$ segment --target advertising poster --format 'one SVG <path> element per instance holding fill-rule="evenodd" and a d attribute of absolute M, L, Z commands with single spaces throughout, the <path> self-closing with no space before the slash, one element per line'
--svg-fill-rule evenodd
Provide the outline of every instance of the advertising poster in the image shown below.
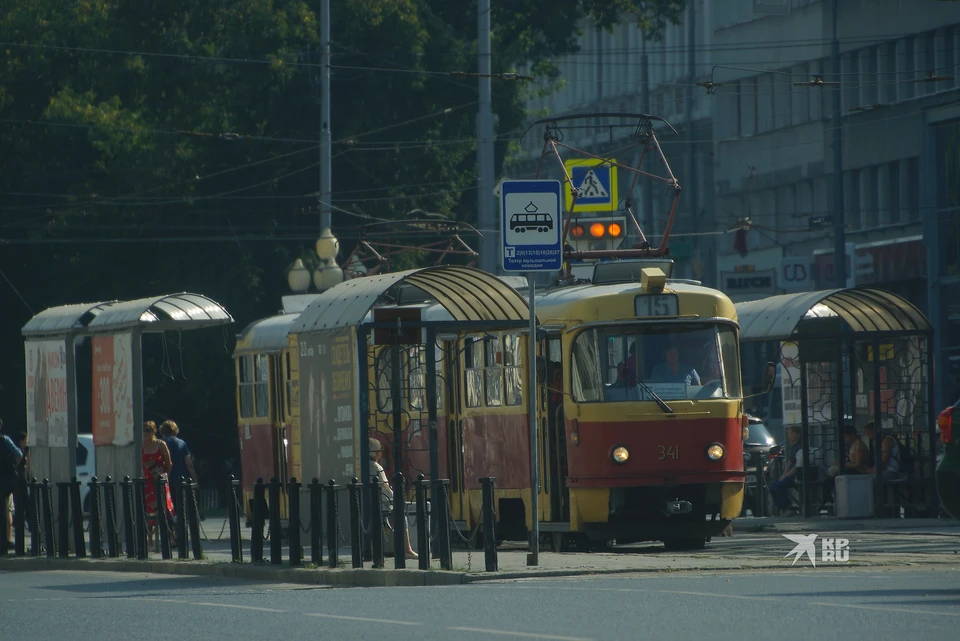
<path fill-rule="evenodd" d="M 124 446 L 133 443 L 134 429 L 132 397 L 133 376 L 131 368 L 132 336 L 129 332 L 113 336 L 97 336 L 92 339 L 93 356 L 92 361 L 92 411 L 94 444 L 99 446 L 108 445 Z"/>
<path fill-rule="evenodd" d="M 782 342 L 781 347 L 781 374 L 783 417 L 783 426 L 802 425 L 802 402 L 800 373 L 799 348 L 797 342 Z"/>
<path fill-rule="evenodd" d="M 357 475 L 356 466 L 359 451 L 356 424 L 356 400 L 355 341 L 352 328 L 307 334 L 299 336 L 300 362 L 301 452 L 304 478 L 318 477 L 323 482 L 333 479 L 342 484 Z"/>
<path fill-rule="evenodd" d="M 44 447 L 67 447 L 67 399 L 65 341 L 25 341 L 26 387 L 26 405 L 28 445 Z"/>

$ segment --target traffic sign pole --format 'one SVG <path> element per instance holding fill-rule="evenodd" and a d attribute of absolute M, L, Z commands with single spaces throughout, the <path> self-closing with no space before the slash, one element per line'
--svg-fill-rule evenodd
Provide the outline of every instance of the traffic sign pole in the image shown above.
<path fill-rule="evenodd" d="M 538 397 L 537 380 L 537 364 L 536 349 L 537 343 L 535 301 L 535 280 L 536 272 L 531 272 L 528 277 L 529 287 L 529 358 L 529 413 L 531 458 L 531 505 L 532 525 L 530 545 L 530 553 L 527 560 L 527 566 L 536 566 L 539 562 L 539 452 L 537 404 Z"/>
<path fill-rule="evenodd" d="M 501 230 L 504 272 L 528 272 L 529 295 L 528 380 L 528 411 L 530 431 L 531 526 L 530 553 L 527 558 L 528 566 L 539 565 L 539 465 L 538 402 L 536 291 L 535 279 L 537 271 L 557 272 L 563 265 L 561 205 L 563 199 L 561 182 L 554 180 L 519 180 L 501 182 Z"/>

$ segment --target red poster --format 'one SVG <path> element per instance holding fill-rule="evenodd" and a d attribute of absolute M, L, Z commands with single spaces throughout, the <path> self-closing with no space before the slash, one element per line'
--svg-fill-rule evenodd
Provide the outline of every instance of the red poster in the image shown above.
<path fill-rule="evenodd" d="M 92 371 L 93 377 L 92 394 L 92 411 L 94 444 L 98 446 L 113 445 L 116 429 L 113 399 L 114 336 L 92 337 Z"/>

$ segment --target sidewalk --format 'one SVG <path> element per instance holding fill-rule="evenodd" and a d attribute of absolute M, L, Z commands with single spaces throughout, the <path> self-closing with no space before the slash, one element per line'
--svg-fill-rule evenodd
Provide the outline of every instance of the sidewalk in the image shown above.
<path fill-rule="evenodd" d="M 119 559 L 0 557 L 0 571 L 74 570 L 79 571 L 119 571 L 240 578 L 275 582 L 345 587 L 458 585 L 482 581 L 528 578 L 657 572 L 716 571 L 783 569 L 791 567 L 791 561 L 784 558 L 781 549 L 747 555 L 725 546 L 708 545 L 706 550 L 682 554 L 666 553 L 654 546 L 637 550 L 556 554 L 541 547 L 537 566 L 527 566 L 528 549 L 522 544 L 504 544 L 497 551 L 497 572 L 485 572 L 484 550 L 453 550 L 453 570 L 441 571 L 438 559 L 432 559 L 430 570 L 418 570 L 418 560 L 406 560 L 407 569 L 394 569 L 394 558 L 386 557 L 385 569 L 373 569 L 368 561 L 362 569 L 353 569 L 350 548 L 339 548 L 339 565 L 335 570 L 328 567 L 328 550 L 323 550 L 323 567 L 313 567 L 309 540 L 302 541 L 304 556 L 301 568 L 290 567 L 288 541 L 282 541 L 280 564 L 271 564 L 271 543 L 264 541 L 264 562 L 255 565 L 250 562 L 249 529 L 243 531 L 243 563 L 232 563 L 228 531 L 222 531 L 222 538 L 217 539 L 223 523 L 221 519 L 206 519 L 204 527 L 213 540 L 202 540 L 203 559 L 176 560 L 176 549 L 171 560 L 163 560 L 151 549 L 148 560 Z M 897 536 L 914 534 L 960 536 L 960 522 L 941 519 L 875 519 L 853 520 L 821 517 L 808 519 L 745 518 L 734 521 L 734 537 L 752 532 L 838 532 L 842 531 L 895 532 Z M 960 562 L 956 554 L 891 554 L 870 553 L 860 554 L 848 566 L 868 566 L 947 565 L 955 568 Z"/>
<path fill-rule="evenodd" d="M 877 518 L 855 519 L 846 519 L 829 516 L 816 516 L 808 518 L 790 517 L 786 518 L 776 517 L 749 517 L 736 519 L 733 524 L 734 532 L 813 532 L 866 531 L 871 532 L 894 531 L 904 535 L 913 532 L 927 534 L 940 534 L 960 537 L 960 521 L 936 518 L 897 518 L 883 519 Z"/>

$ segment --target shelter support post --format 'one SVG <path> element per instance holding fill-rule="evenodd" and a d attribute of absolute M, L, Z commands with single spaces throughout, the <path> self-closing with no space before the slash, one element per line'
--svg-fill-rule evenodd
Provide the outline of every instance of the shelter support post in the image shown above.
<path fill-rule="evenodd" d="M 801 397 L 800 402 L 801 418 L 803 461 L 803 471 L 800 490 L 801 498 L 801 514 L 803 518 L 808 518 L 808 497 L 809 487 L 808 483 L 809 457 L 810 450 L 809 445 L 809 421 L 807 383 L 807 364 L 802 349 L 798 342 L 798 350 L 800 369 L 800 391 Z M 789 466 L 790 462 L 788 460 L 785 465 Z"/>
<path fill-rule="evenodd" d="M 359 434 L 359 469 L 357 474 L 360 484 L 361 502 L 360 500 L 361 523 L 371 523 L 371 506 L 366 498 L 367 494 L 365 490 L 369 485 L 370 452 L 369 447 L 369 403 L 370 393 L 367 366 L 367 345 L 369 330 L 362 327 L 356 327 L 357 351 L 358 395 L 357 418 L 356 428 Z M 370 548 L 372 529 L 361 529 L 361 537 L 364 553 L 363 557 L 367 558 L 367 552 Z"/>
<path fill-rule="evenodd" d="M 881 346 L 879 340 L 875 340 L 871 343 L 873 372 L 873 387 L 874 405 L 873 409 L 874 431 L 874 441 L 872 445 L 874 452 L 874 458 L 872 462 L 875 471 L 874 484 L 874 505 L 875 517 L 879 518 L 883 516 L 885 500 L 882 467 L 882 442 L 883 436 L 881 432 L 883 426 L 882 419 L 881 357 L 880 352 Z"/>
<path fill-rule="evenodd" d="M 837 358 L 836 362 L 837 374 L 835 378 L 835 391 L 836 423 L 837 429 L 836 438 L 838 475 L 844 473 L 844 453 L 845 449 L 844 430 L 844 418 L 845 414 L 844 401 L 844 364 L 849 348 L 849 343 L 842 339 L 839 344 L 840 348 L 837 353 Z"/>
<path fill-rule="evenodd" d="M 530 431 L 531 482 L 530 487 L 531 507 L 530 553 L 527 559 L 527 566 L 539 566 L 539 469 L 538 420 L 537 407 L 538 403 L 537 354 L 537 334 L 535 304 L 535 282 L 536 272 L 528 275 L 529 289 L 529 327 L 528 350 L 529 375 L 528 394 L 528 412 Z"/>
<path fill-rule="evenodd" d="M 439 450 L 437 424 L 437 394 L 438 396 L 436 365 L 436 330 L 431 326 L 427 326 L 426 331 L 425 355 L 426 365 L 426 404 L 428 412 L 429 446 L 429 478 L 431 482 L 439 478 Z M 436 534 L 436 525 L 437 511 L 435 507 L 430 512 L 430 533 Z M 431 496 L 432 503 L 436 504 L 436 496 Z"/>

